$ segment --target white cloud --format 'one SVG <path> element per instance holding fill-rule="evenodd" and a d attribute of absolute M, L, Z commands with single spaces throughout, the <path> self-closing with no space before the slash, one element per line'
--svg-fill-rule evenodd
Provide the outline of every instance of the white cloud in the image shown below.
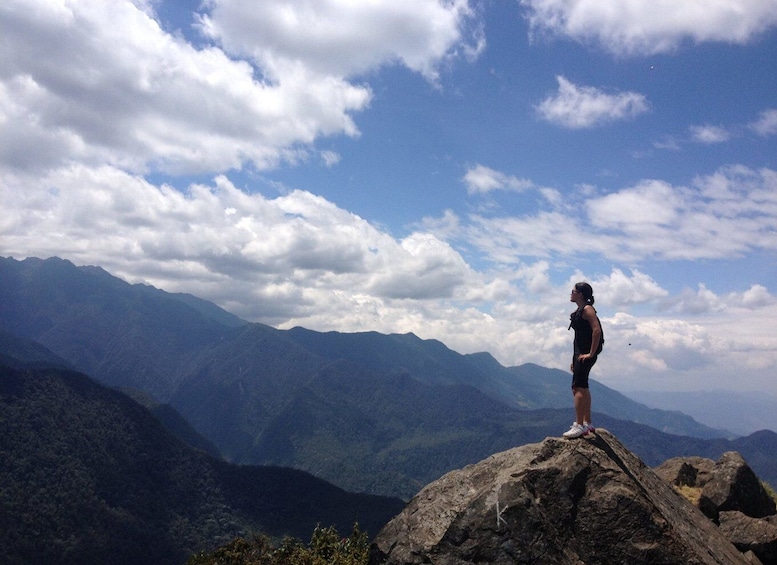
<path fill-rule="evenodd" d="M 646 180 L 604 195 L 593 192 L 575 197 L 570 194 L 558 209 L 517 216 L 491 217 L 482 214 L 474 215 L 461 228 L 463 240 L 496 263 L 518 264 L 526 258 L 573 257 L 582 253 L 615 261 L 733 259 L 756 250 L 777 251 L 777 172 L 769 169 L 755 170 L 740 166 L 722 167 L 713 174 L 694 179 L 690 186 L 674 186 L 661 180 Z"/>
<path fill-rule="evenodd" d="M 632 270 L 631 276 L 627 276 L 621 269 L 614 268 L 608 276 L 596 278 L 594 282 L 596 291 L 594 295 L 600 299 L 604 298 L 606 303 L 611 307 L 624 308 L 632 305 L 650 303 L 665 297 L 670 294 L 648 275 L 635 269 Z"/>
<path fill-rule="evenodd" d="M 468 194 L 485 193 L 496 190 L 504 190 L 520 192 L 535 187 L 534 183 L 527 179 L 520 179 L 514 176 L 510 176 L 485 166 L 479 164 L 467 170 L 463 179 L 467 187 Z"/>
<path fill-rule="evenodd" d="M 340 162 L 341 156 L 337 153 L 333 151 L 321 151 L 320 156 L 322 161 L 327 167 L 331 167 L 335 165 Z"/>
<path fill-rule="evenodd" d="M 777 134 L 777 109 L 768 109 L 761 112 L 758 120 L 749 125 L 757 133 L 762 136 L 767 136 Z"/>
<path fill-rule="evenodd" d="M 74 159 L 89 163 L 106 163 L 138 173 L 152 168 L 175 173 L 235 169 L 248 162 L 261 169 L 295 157 L 295 145 L 312 143 L 318 136 L 358 133 L 349 114 L 364 108 L 370 100 L 370 90 L 333 78 L 319 78 L 314 90 L 304 74 L 289 74 L 281 84 L 272 86 L 254 79 L 254 70 L 247 62 L 232 60 L 216 48 L 196 49 L 179 37 L 167 34 L 153 18 L 130 2 L 93 3 L 8 0 L 0 13 L 5 40 L 0 45 L 3 82 L 0 86 L 0 111 L 5 117 L 4 130 L 15 139 L 0 146 L 0 161 L 13 167 L 57 166 Z M 25 159 L 19 160 L 19 155 L 31 147 Z"/>
<path fill-rule="evenodd" d="M 682 315 L 697 315 L 712 312 L 718 312 L 725 309 L 725 305 L 720 298 L 707 288 L 705 284 L 700 283 L 695 291 L 687 288 L 677 295 L 668 299 L 663 302 L 662 307 L 674 313 Z"/>
<path fill-rule="evenodd" d="M 389 64 L 400 63 L 433 81 L 437 79 L 440 63 L 461 49 L 471 56 L 484 48 L 483 32 L 476 28 L 467 38 L 467 25 L 473 14 L 466 0 L 444 2 L 437 0 L 380 0 L 368 2 L 353 2 L 341 0 L 284 0 L 258 3 L 252 0 L 211 0 L 210 14 L 201 16 L 201 28 L 206 35 L 219 41 L 230 53 L 250 57 L 262 67 L 272 80 L 282 81 L 292 69 L 303 67 L 311 75 L 347 77 Z"/>
<path fill-rule="evenodd" d="M 40 178 L 6 174 L 0 180 L 4 212 L 0 219 L 3 254 L 18 257 L 59 255 L 81 264 L 96 264 L 132 282 L 148 282 L 169 291 L 193 292 L 249 319 L 283 327 L 301 325 L 315 330 L 413 332 L 424 338 L 436 338 L 460 352 L 490 351 L 504 364 L 531 362 L 564 369 L 568 363 L 570 336 L 565 327 L 569 313 L 568 292 L 572 281 L 591 280 L 607 337 L 606 353 L 597 366 L 596 378 L 608 384 L 627 384 L 629 376 L 651 371 L 651 382 L 670 390 L 677 375 L 706 370 L 710 347 L 727 347 L 721 362 L 756 375 L 777 360 L 774 326 L 777 302 L 767 289 L 758 285 L 720 297 L 706 288 L 674 298 L 649 275 L 637 269 L 612 268 L 607 274 L 591 276 L 578 271 L 558 285 L 552 281 L 570 268 L 558 259 L 568 254 L 579 255 L 580 244 L 605 245 L 559 212 L 503 225 L 489 225 L 483 217 L 465 221 L 450 213 L 440 225 L 451 236 L 466 237 L 480 231 L 482 249 L 487 249 L 486 238 L 496 237 L 496 245 L 514 249 L 509 237 L 521 235 L 516 241 L 548 256 L 533 262 L 511 250 L 490 270 L 475 270 L 453 246 L 429 231 L 419 230 L 399 240 L 321 197 L 300 190 L 272 198 L 240 191 L 222 176 L 209 185 L 194 184 L 184 193 L 108 166 L 93 168 L 75 165 Z M 699 179 L 697 188 L 719 200 L 735 196 L 738 185 L 731 170 L 714 179 Z M 675 305 L 658 316 L 637 318 L 624 313 L 633 307 L 646 308 L 652 305 Z M 695 302 L 707 308 L 689 308 Z"/>
<path fill-rule="evenodd" d="M 733 258 L 755 249 L 775 250 L 777 243 L 774 231 L 777 226 L 777 176 L 772 170 L 755 171 L 740 167 L 725 167 L 710 175 L 695 179 L 692 187 L 675 187 L 661 181 L 647 181 L 588 202 L 592 225 L 623 236 L 618 238 L 621 251 L 642 258 L 654 256 L 665 259 L 690 259 Z"/>
<path fill-rule="evenodd" d="M 777 25 L 777 13 L 773 0 L 578 0 L 574 2 L 563 0 L 521 0 L 534 33 L 569 37 L 581 42 L 594 42 L 618 56 L 650 55 L 675 51 L 684 41 L 705 42 L 748 43 L 765 31 Z"/>
<path fill-rule="evenodd" d="M 5 252 L 14 255 L 59 255 L 83 263 L 97 263 L 120 274 L 144 277 L 168 290 L 176 290 L 188 276 L 196 278 L 202 296 L 223 303 L 228 300 L 241 304 L 238 314 L 275 320 L 293 318 L 318 292 L 320 302 L 327 293 L 361 291 L 378 299 L 453 298 L 474 275 L 459 254 L 432 234 L 417 233 L 399 241 L 322 198 L 300 190 L 272 199 L 239 191 L 224 177 L 218 177 L 213 186 L 193 185 L 185 194 L 165 186 L 155 186 L 141 178 L 110 167 L 90 168 L 76 165 L 39 180 L 4 177 L 3 198 L 6 211 L 0 223 Z M 23 184 L 26 190 L 14 189 Z"/>
<path fill-rule="evenodd" d="M 547 121 L 569 128 L 576 129 L 593 127 L 605 123 L 632 118 L 647 111 L 649 107 L 645 97 L 639 93 L 631 92 L 624 92 L 609 94 L 593 87 L 578 86 L 561 76 L 556 76 L 559 85 L 558 92 L 542 101 L 536 108 L 539 115 Z"/>
<path fill-rule="evenodd" d="M 0 44 L 0 114 L 3 118 L 0 163 L 17 169 L 54 168 L 75 160 L 93 165 L 106 164 L 133 172 L 160 171 L 179 175 L 240 168 L 248 164 L 259 170 L 307 158 L 315 141 L 326 136 L 359 134 L 352 115 L 365 109 L 373 96 L 367 84 L 350 84 L 346 76 L 397 61 L 433 80 L 440 65 L 462 48 L 471 13 L 466 2 L 314 2 L 213 2 L 211 15 L 203 17 L 203 29 L 239 54 L 231 57 L 215 46 L 196 47 L 162 29 L 146 4 L 121 0 L 110 2 L 58 2 L 54 0 L 7 0 L 0 11 L 3 40 Z M 255 57 L 255 66 L 237 56 L 244 54 Z M 332 153 L 322 155 L 331 165 Z"/>
<path fill-rule="evenodd" d="M 768 289 L 761 285 L 754 285 L 743 293 L 732 293 L 727 297 L 726 302 L 730 304 L 736 304 L 749 309 L 756 309 L 775 304 L 777 299 L 769 293 Z"/>
<path fill-rule="evenodd" d="M 674 137 L 670 136 L 666 136 L 661 139 L 652 143 L 653 147 L 660 150 L 678 151 L 681 149 L 681 145 L 679 141 Z"/>
<path fill-rule="evenodd" d="M 705 144 L 710 144 L 721 143 L 729 140 L 731 135 L 728 130 L 722 127 L 707 124 L 702 126 L 691 126 L 690 129 L 691 137 L 694 141 Z"/>
<path fill-rule="evenodd" d="M 761 285 L 753 285 L 744 292 L 731 292 L 724 296 L 719 296 L 712 291 L 703 283 L 699 283 L 698 288 L 694 291 L 690 289 L 685 289 L 676 296 L 669 297 L 659 303 L 661 308 L 680 315 L 694 315 L 719 312 L 736 309 L 759 310 L 777 304 L 777 299 L 769 293 L 768 289 Z"/>
<path fill-rule="evenodd" d="M 660 226 L 670 226 L 676 222 L 678 215 L 678 210 L 682 205 L 682 196 L 676 192 L 672 186 L 664 181 L 643 181 L 636 186 L 587 201 L 589 213 L 593 225 L 604 229 L 613 228 L 637 232 L 651 231 Z"/>

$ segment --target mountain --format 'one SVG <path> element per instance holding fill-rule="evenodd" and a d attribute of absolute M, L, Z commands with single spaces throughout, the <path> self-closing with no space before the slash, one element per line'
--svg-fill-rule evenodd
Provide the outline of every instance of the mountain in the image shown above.
<path fill-rule="evenodd" d="M 76 369 L 110 386 L 141 390 L 175 409 L 230 461 L 245 464 L 282 465 L 306 470 L 347 490 L 405 497 L 446 471 L 526 441 L 536 441 L 567 428 L 572 413 L 568 373 L 531 364 L 504 368 L 489 354 L 460 355 L 436 340 L 423 340 L 412 334 L 316 332 L 300 328 L 284 331 L 260 324 L 249 324 L 195 297 L 171 294 L 143 285 L 130 285 L 95 267 L 76 267 L 68 261 L 55 259 L 0 260 L 0 330 L 39 342 Z M 723 435 L 679 413 L 650 409 L 597 382 L 592 383 L 597 420 L 609 416 L 648 424 L 663 431 L 711 439 Z"/>
<path fill-rule="evenodd" d="M 167 430 L 190 446 L 205 452 L 219 459 L 223 458 L 219 449 L 211 442 L 195 430 L 191 424 L 178 413 L 172 406 L 158 402 L 151 396 L 141 391 L 126 388 L 119 390 L 149 410 Z"/>
<path fill-rule="evenodd" d="M 234 466 L 191 448 L 170 434 L 148 410 L 120 392 L 105 388 L 83 374 L 61 369 L 16 369 L 0 365 L 0 511 L 0 552 L 4 563 L 61 563 L 164 564 L 182 563 L 194 551 L 212 548 L 239 535 L 261 532 L 278 538 L 288 535 L 306 539 L 317 523 L 336 526 L 340 531 L 349 531 L 354 522 L 373 535 L 403 506 L 402 500 L 349 493 L 302 471 L 275 467 Z"/>
<path fill-rule="evenodd" d="M 414 335 L 385 335 L 374 332 L 347 334 L 335 332 L 321 333 L 300 328 L 284 331 L 257 324 L 249 324 L 209 303 L 190 295 L 172 294 L 144 285 L 130 285 L 97 267 L 79 267 L 58 258 L 17 260 L 0 258 L 0 329 L 39 342 L 84 372 L 107 384 L 143 390 L 166 403 L 187 386 L 182 381 L 220 380 L 221 363 L 263 388 L 257 394 L 280 394 L 279 399 L 311 378 L 311 374 L 328 362 L 343 359 L 378 373 L 405 372 L 424 383 L 439 386 L 462 384 L 474 387 L 494 399 L 519 408 L 569 407 L 570 401 L 568 373 L 528 364 L 520 367 L 503 367 L 489 354 L 460 355 L 436 340 L 422 340 Z M 701 425 L 685 415 L 648 408 L 599 383 L 593 383 L 598 411 L 647 423 L 669 432 L 717 438 L 721 433 Z M 272 396 L 263 404 L 274 403 Z M 262 358 L 257 361 L 248 351 Z"/>
<path fill-rule="evenodd" d="M 451 350 L 437 340 L 422 340 L 413 334 L 385 335 L 374 332 L 347 334 L 336 332 L 321 333 L 301 328 L 293 328 L 286 333 L 289 338 L 320 357 L 330 360 L 345 359 L 365 368 L 385 373 L 404 371 L 425 384 L 442 386 L 456 384 L 471 386 L 492 398 L 517 408 L 530 409 L 568 407 L 571 402 L 570 384 L 571 378 L 568 372 L 545 368 L 530 363 L 515 367 L 503 367 L 487 352 L 463 355 Z M 651 409 L 593 380 L 591 390 L 596 399 L 596 411 L 650 425 L 668 433 L 685 434 L 706 438 L 721 437 L 721 432 L 699 424 L 690 417 L 677 411 L 667 411 Z"/>
<path fill-rule="evenodd" d="M 69 369 L 73 368 L 67 361 L 51 352 L 48 348 L 32 340 L 19 337 L 0 328 L 0 364 L 10 367 L 52 367 Z"/>
<path fill-rule="evenodd" d="M 146 285 L 130 285 L 97 267 L 76 267 L 68 261 L 53 258 L 48 260 L 30 259 L 19 262 L 12 259 L 0 259 L 0 328 L 17 336 L 34 340 L 66 360 L 74 367 L 111 386 L 124 386 L 146 391 L 164 402 L 178 386 L 183 365 L 205 345 L 228 335 L 232 329 L 245 322 L 201 300 L 190 296 L 170 294 Z"/>

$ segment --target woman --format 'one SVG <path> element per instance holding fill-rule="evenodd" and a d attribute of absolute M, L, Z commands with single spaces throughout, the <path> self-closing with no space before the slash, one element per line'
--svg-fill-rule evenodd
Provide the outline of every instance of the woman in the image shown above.
<path fill-rule="evenodd" d="M 576 420 L 568 431 L 562 435 L 567 438 L 575 438 L 583 436 L 594 430 L 591 420 L 591 398 L 588 381 L 590 370 L 596 362 L 603 340 L 601 325 L 593 305 L 595 301 L 592 288 L 589 283 L 579 282 L 575 286 L 571 293 L 570 301 L 576 303 L 578 308 L 570 317 L 570 327 L 575 330 L 573 359 L 571 365 L 572 377 L 572 388 Z"/>

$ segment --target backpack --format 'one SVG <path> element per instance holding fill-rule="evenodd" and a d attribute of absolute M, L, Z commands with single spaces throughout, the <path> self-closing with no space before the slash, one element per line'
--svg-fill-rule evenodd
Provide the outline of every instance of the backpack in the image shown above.
<path fill-rule="evenodd" d="M 603 328 L 601 323 L 599 320 L 600 331 L 600 341 L 598 345 L 596 353 L 597 355 L 601 353 L 603 349 L 604 343 L 605 341 Z M 597 321 L 598 319 L 599 321 L 598 317 L 597 315 Z"/>

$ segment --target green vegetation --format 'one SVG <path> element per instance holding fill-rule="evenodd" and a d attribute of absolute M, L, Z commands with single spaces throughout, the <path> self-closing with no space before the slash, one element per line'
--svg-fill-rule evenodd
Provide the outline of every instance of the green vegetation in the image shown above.
<path fill-rule="evenodd" d="M 234 466 L 192 449 L 168 433 L 150 412 L 123 394 L 110 390 L 75 372 L 52 369 L 17 370 L 0 365 L 0 496 L 0 555 L 4 565 L 35 563 L 133 565 L 139 563 L 179 565 L 197 550 L 216 547 L 249 532 L 262 532 L 276 540 L 288 536 L 306 536 L 320 521 L 343 529 L 358 520 L 374 534 L 405 505 L 401 500 L 349 493 L 301 471 L 277 467 Z"/>
<path fill-rule="evenodd" d="M 201 552 L 193 556 L 187 561 L 187 565 L 367 565 L 369 550 L 369 542 L 367 534 L 360 531 L 356 523 L 350 537 L 342 538 L 335 527 L 324 528 L 317 525 L 307 546 L 294 538 L 287 538 L 278 546 L 274 546 L 269 537 L 262 535 L 255 536 L 251 539 L 237 538 L 212 552 Z"/>
<path fill-rule="evenodd" d="M 761 480 L 761 483 L 763 487 L 769 496 L 777 503 L 777 492 L 770 484 L 765 481 Z"/>

